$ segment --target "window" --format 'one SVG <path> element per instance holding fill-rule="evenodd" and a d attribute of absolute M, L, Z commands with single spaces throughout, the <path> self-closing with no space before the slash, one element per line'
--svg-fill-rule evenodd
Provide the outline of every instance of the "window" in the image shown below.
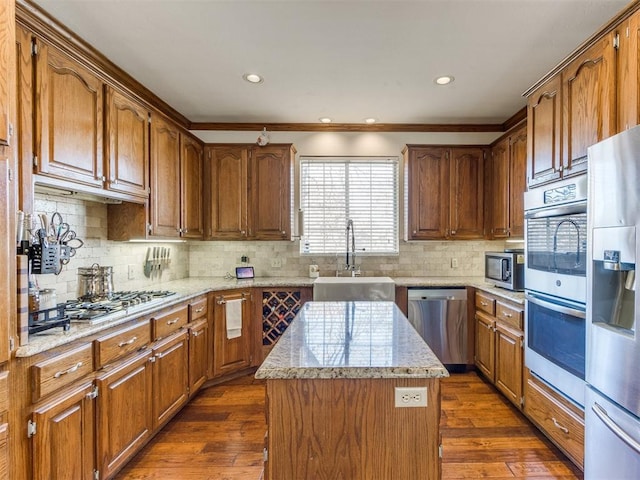
<path fill-rule="evenodd" d="M 393 157 L 300 157 L 300 198 L 301 208 L 304 212 L 304 236 L 299 250 L 304 254 L 338 254 L 346 251 L 346 226 L 348 218 L 353 220 L 357 254 L 398 254 L 398 159 Z"/>

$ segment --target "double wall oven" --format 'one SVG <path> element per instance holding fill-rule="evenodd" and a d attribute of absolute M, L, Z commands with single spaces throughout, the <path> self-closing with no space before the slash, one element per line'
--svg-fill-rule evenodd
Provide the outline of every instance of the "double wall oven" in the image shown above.
<path fill-rule="evenodd" d="M 586 308 L 587 182 L 586 174 L 555 183 L 549 186 L 530 190 L 525 195 L 525 310 L 526 314 L 525 331 L 525 363 L 534 375 L 579 405 L 584 406 L 585 384 Z"/>

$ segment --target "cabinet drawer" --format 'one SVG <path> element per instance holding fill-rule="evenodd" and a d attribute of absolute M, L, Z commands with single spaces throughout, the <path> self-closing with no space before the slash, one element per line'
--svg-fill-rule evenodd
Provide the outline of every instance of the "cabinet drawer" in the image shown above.
<path fill-rule="evenodd" d="M 189 303 L 189 321 L 193 322 L 198 319 L 206 316 L 208 312 L 207 313 L 208 304 L 207 297 L 206 297 L 193 301 Z"/>
<path fill-rule="evenodd" d="M 485 312 L 493 316 L 495 315 L 495 306 L 496 302 L 494 298 L 482 292 L 476 291 L 475 298 L 475 305 L 477 309 Z"/>
<path fill-rule="evenodd" d="M 535 378 L 529 377 L 527 381 L 525 395 L 525 414 L 531 418 L 547 435 L 556 444 L 578 465 L 583 469 L 584 451 L 584 414 L 557 394 L 538 382 Z"/>
<path fill-rule="evenodd" d="M 152 319 L 153 331 L 155 340 L 163 338 L 176 331 L 188 323 L 188 310 L 186 305 L 167 313 Z"/>
<path fill-rule="evenodd" d="M 499 301 L 496 304 L 496 317 L 506 323 L 520 330 L 523 330 L 523 310 L 514 306 L 510 306 Z"/>
<path fill-rule="evenodd" d="M 116 360 L 149 344 L 151 339 L 150 332 L 150 325 L 147 319 L 99 338 L 95 340 L 96 360 L 96 368 L 99 369 Z"/>
<path fill-rule="evenodd" d="M 92 344 L 86 344 L 79 347 L 44 361 L 37 363 L 32 366 L 32 375 L 33 387 L 32 394 L 34 402 L 45 396 L 66 385 L 91 373 L 94 368 Z"/>

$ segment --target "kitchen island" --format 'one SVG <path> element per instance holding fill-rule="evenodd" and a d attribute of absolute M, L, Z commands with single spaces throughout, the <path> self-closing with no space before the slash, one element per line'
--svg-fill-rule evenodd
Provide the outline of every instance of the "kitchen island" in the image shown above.
<path fill-rule="evenodd" d="M 407 480 L 440 478 L 439 433 L 440 411 L 440 378 L 448 376 L 448 372 L 393 302 L 308 302 L 302 309 L 256 373 L 256 378 L 266 379 L 267 409 L 267 433 L 265 459 L 265 479 L 346 479 Z M 410 391 L 397 390 L 403 388 L 415 389 Z"/>

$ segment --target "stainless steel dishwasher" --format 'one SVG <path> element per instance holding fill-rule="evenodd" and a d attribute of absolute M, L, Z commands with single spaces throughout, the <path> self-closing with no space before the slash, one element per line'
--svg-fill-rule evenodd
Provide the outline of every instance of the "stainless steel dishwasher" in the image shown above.
<path fill-rule="evenodd" d="M 465 371 L 468 358 L 467 299 L 467 291 L 463 288 L 438 288 L 434 289 L 416 288 L 408 288 L 408 318 L 410 322 L 444 365 L 450 370 Z"/>

